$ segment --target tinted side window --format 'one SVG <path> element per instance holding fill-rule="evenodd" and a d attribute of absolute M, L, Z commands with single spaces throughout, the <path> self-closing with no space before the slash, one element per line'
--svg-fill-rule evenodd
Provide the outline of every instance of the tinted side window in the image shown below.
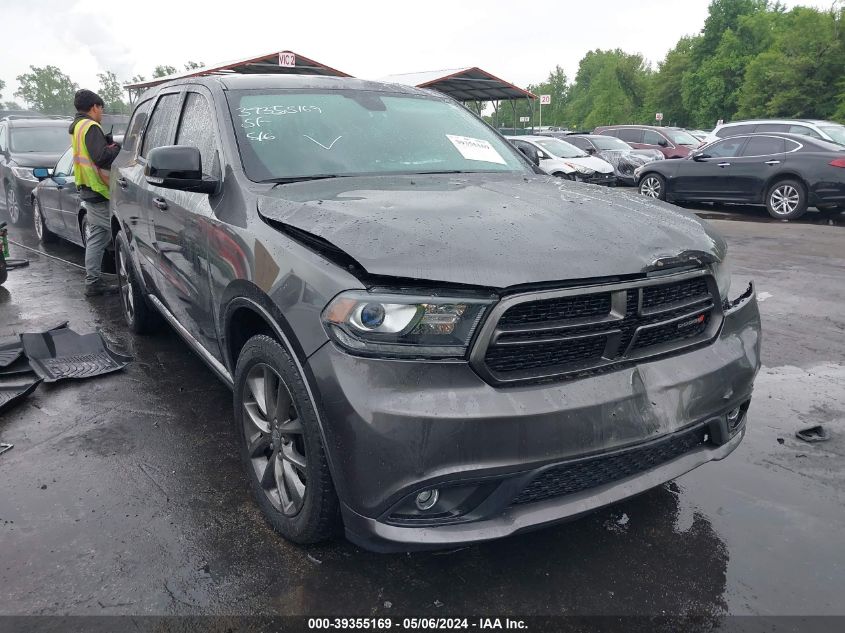
<path fill-rule="evenodd" d="M 149 117 L 149 113 L 152 105 L 152 99 L 143 102 L 138 105 L 134 112 L 124 139 L 123 148 L 133 153 L 137 147 L 140 136 Z"/>
<path fill-rule="evenodd" d="M 752 124 L 747 124 L 743 125 L 736 125 L 726 126 L 719 130 L 716 134 L 719 138 L 724 138 L 753 132 L 756 125 Z"/>
<path fill-rule="evenodd" d="M 620 129 L 615 136 L 626 142 L 631 143 L 643 143 L 643 130 L 637 129 Z"/>
<path fill-rule="evenodd" d="M 816 132 L 810 128 L 805 126 L 799 125 L 790 125 L 789 132 L 796 134 L 800 134 L 814 138 L 821 139 L 821 135 Z"/>
<path fill-rule="evenodd" d="M 786 124 L 768 123 L 770 124 L 760 124 L 756 126 L 756 133 L 767 132 L 787 132 L 790 126 Z"/>
<path fill-rule="evenodd" d="M 179 94 L 167 94 L 160 98 L 151 116 L 144 138 L 141 155 L 146 157 L 151 149 L 167 145 L 172 140 L 172 134 L 178 116 Z"/>
<path fill-rule="evenodd" d="M 211 108 L 207 100 L 203 95 L 191 92 L 187 95 L 175 144 L 197 147 L 200 152 L 204 174 L 216 174 L 216 129 L 212 115 Z"/>
<path fill-rule="evenodd" d="M 799 148 L 800 144 L 794 141 L 790 140 L 785 140 L 785 147 L 784 151 L 786 152 L 790 152 L 795 150 Z"/>
<path fill-rule="evenodd" d="M 746 136 L 739 138 L 730 138 L 716 143 L 704 150 L 704 153 L 715 158 L 725 158 L 736 157 L 740 155 L 740 150 L 746 141 Z"/>
<path fill-rule="evenodd" d="M 565 141 L 582 149 L 590 149 L 592 146 L 589 140 L 574 135 L 572 136 L 566 136 Z"/>
<path fill-rule="evenodd" d="M 662 136 L 656 132 L 651 130 L 644 130 L 643 135 L 643 143 L 651 145 L 659 145 L 661 140 L 663 140 Z"/>
<path fill-rule="evenodd" d="M 751 137 L 742 151 L 742 156 L 764 156 L 783 153 L 784 149 L 784 140 L 776 137 Z"/>

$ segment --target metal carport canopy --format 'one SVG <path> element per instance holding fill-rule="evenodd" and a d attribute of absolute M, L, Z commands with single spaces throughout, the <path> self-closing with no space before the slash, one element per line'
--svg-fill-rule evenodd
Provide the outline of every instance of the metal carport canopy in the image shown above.
<path fill-rule="evenodd" d="M 289 50 L 282 50 L 244 59 L 225 62 L 132 84 L 127 84 L 123 87 L 131 93 L 141 91 L 171 80 L 208 75 L 237 73 L 242 74 L 268 73 L 289 74 L 305 74 L 344 77 L 351 77 L 351 75 Z M 293 67 L 280 64 L 283 57 L 287 63 L 293 62 Z"/>
<path fill-rule="evenodd" d="M 536 95 L 497 77 L 477 67 L 454 69 L 390 75 L 382 78 L 383 81 L 403 84 L 417 87 L 434 89 L 462 102 L 473 101 L 499 101 L 523 99 L 537 99 Z"/>

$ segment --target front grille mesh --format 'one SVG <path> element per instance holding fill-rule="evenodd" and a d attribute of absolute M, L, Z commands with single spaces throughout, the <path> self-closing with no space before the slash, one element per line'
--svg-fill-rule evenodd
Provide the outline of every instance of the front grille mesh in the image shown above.
<path fill-rule="evenodd" d="M 571 494 L 613 482 L 654 468 L 679 457 L 705 444 L 706 440 L 706 427 L 699 427 L 640 447 L 636 447 L 609 455 L 590 458 L 572 463 L 555 466 L 543 471 L 522 490 L 513 501 L 512 505 L 526 504 Z"/>
<path fill-rule="evenodd" d="M 484 364 L 496 381 L 546 379 L 552 374 L 581 374 L 587 370 L 623 360 L 635 353 L 639 354 L 656 346 L 675 345 L 678 349 L 697 342 L 709 331 L 714 317 L 714 284 L 708 284 L 708 278 L 701 275 L 678 281 L 578 295 L 526 301 L 512 305 L 500 316 L 484 355 Z"/>

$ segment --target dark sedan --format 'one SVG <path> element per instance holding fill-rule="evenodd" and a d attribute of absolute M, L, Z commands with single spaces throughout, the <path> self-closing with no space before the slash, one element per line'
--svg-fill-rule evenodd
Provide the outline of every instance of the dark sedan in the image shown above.
<path fill-rule="evenodd" d="M 791 220 L 802 216 L 810 205 L 822 210 L 845 210 L 845 149 L 833 143 L 796 134 L 773 133 L 737 136 L 717 141 L 696 150 L 686 160 L 652 162 L 636 170 L 640 194 L 663 200 L 678 201 L 698 201 L 765 205 L 771 216 L 780 219 Z"/>
<path fill-rule="evenodd" d="M 52 171 L 43 168 L 34 170 L 34 174 L 40 181 L 33 191 L 31 197 L 34 227 L 37 235 L 42 242 L 50 242 L 61 237 L 81 246 L 85 245 L 87 230 L 87 222 L 84 209 L 81 204 L 75 183 L 73 172 L 73 160 L 72 149 L 68 148 L 56 164 Z"/>

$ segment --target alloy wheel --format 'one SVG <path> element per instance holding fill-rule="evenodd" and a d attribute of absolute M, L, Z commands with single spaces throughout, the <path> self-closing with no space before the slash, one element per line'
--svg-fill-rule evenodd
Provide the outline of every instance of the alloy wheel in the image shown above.
<path fill-rule="evenodd" d="M 120 248 L 117 249 L 118 265 L 118 279 L 123 308 L 126 320 L 131 324 L 135 316 L 135 311 L 134 298 L 132 290 L 131 283 L 128 273 L 126 260 Z"/>
<path fill-rule="evenodd" d="M 250 369 L 243 387 L 243 431 L 250 460 L 256 477 L 260 483 L 264 493 L 275 509 L 287 516 L 293 516 L 299 513 L 304 504 L 306 489 L 306 463 L 303 427 L 288 387 L 278 373 L 267 364 L 259 363 Z"/>
<path fill-rule="evenodd" d="M 652 176 L 645 179 L 640 186 L 640 193 L 648 197 L 656 198 L 660 198 L 662 187 L 660 182 L 657 178 Z"/>
<path fill-rule="evenodd" d="M 794 186 L 787 184 L 783 184 L 774 189 L 770 195 L 770 202 L 772 210 L 779 215 L 787 215 L 792 213 L 797 209 L 800 202 L 800 194 Z"/>
<path fill-rule="evenodd" d="M 20 209 L 17 198 L 17 195 L 15 191 L 14 186 L 10 186 L 7 192 L 7 198 L 6 202 L 8 215 L 12 224 L 18 224 L 20 220 Z"/>
<path fill-rule="evenodd" d="M 44 230 L 43 219 L 41 215 L 40 209 L 40 205 L 37 199 L 33 197 L 33 216 L 35 232 L 40 242 L 44 240 Z"/>

